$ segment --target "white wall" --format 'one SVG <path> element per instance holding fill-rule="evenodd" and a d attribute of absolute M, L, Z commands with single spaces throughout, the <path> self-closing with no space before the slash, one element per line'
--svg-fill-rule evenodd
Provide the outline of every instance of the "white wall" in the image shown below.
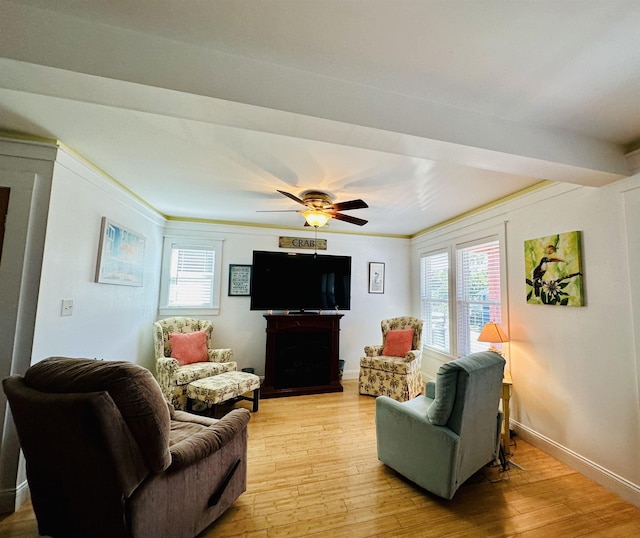
<path fill-rule="evenodd" d="M 352 257 L 351 310 L 342 311 L 340 346 L 340 357 L 345 360 L 344 378 L 356 378 L 359 371 L 359 361 L 365 345 L 381 343 L 380 321 L 384 318 L 410 314 L 410 279 L 409 240 L 346 234 L 326 233 L 321 229 L 318 233 L 318 238 L 327 239 L 327 250 L 318 253 L 336 255 L 348 255 Z M 238 368 L 253 367 L 258 375 L 264 375 L 266 336 L 266 321 L 263 316 L 267 312 L 250 310 L 250 297 L 227 296 L 229 264 L 252 264 L 252 250 L 287 251 L 279 248 L 279 236 L 286 236 L 314 238 L 313 232 L 303 229 L 279 229 L 176 222 L 168 222 L 166 230 L 167 234 L 205 235 L 224 240 L 222 267 L 223 274 L 220 315 L 208 317 L 214 323 L 214 346 L 233 349 Z M 369 262 L 385 262 L 386 282 L 384 294 L 368 294 L 368 266 Z"/>
<path fill-rule="evenodd" d="M 511 311 L 511 363 L 514 386 L 514 417 L 525 427 L 548 438 L 559 445 L 636 484 L 640 484 L 640 468 L 637 464 L 640 451 L 640 428 L 629 281 L 625 215 L 622 197 L 614 187 L 600 189 L 582 188 L 557 196 L 509 215 L 509 260 Z M 523 240 L 571 230 L 582 230 L 586 307 L 560 308 L 530 305 L 525 302 Z"/>
<path fill-rule="evenodd" d="M 507 351 L 513 382 L 513 396 L 511 401 L 512 425 L 522 436 L 640 506 L 640 419 L 637 370 L 638 354 L 635 344 L 630 266 L 640 267 L 637 236 L 640 201 L 636 191 L 621 193 L 621 183 L 599 188 L 579 187 L 557 184 L 493 208 L 413 240 L 414 267 L 420 251 L 443 234 L 461 234 L 488 227 L 504 227 L 506 240 L 508 318 L 504 322 L 511 338 Z M 575 230 L 582 231 L 584 275 L 586 306 L 569 308 L 526 304 L 524 240 Z M 640 175 L 622 184 L 627 188 L 640 184 Z M 425 369 L 431 374 L 438 363 L 426 361 Z M 634 284 L 636 302 L 639 295 L 638 284 Z M 625 212 L 625 196 L 629 199 L 627 208 L 632 214 Z M 632 253 L 627 246 L 635 246 Z"/>
<path fill-rule="evenodd" d="M 49 356 L 89 357 L 109 360 L 125 360 L 139 363 L 155 371 L 152 350 L 152 324 L 157 314 L 160 264 L 164 219 L 127 194 L 111 182 L 63 150 L 59 150 L 55 164 L 40 286 L 35 334 L 33 343 L 32 362 L 37 362 Z M 96 283 L 95 276 L 102 216 L 104 216 L 146 237 L 143 286 L 136 287 Z M 72 316 L 61 316 L 61 303 L 62 299 L 72 299 L 74 303 Z"/>
<path fill-rule="evenodd" d="M 313 233 L 303 228 L 293 230 L 165 221 L 105 178 L 63 150 L 59 150 L 54 172 L 41 279 L 32 358 L 32 363 L 54 355 L 133 361 L 155 371 L 152 342 L 152 322 L 158 318 L 158 296 L 163 234 L 203 235 L 223 239 L 222 286 L 220 315 L 210 317 L 214 325 L 215 346 L 232 348 L 239 368 L 252 367 L 263 376 L 266 340 L 264 312 L 251 311 L 249 297 L 228 297 L 228 264 L 252 264 L 252 250 L 279 250 L 279 236 L 313 237 Z M 410 283 L 409 240 L 338 233 L 324 233 L 320 230 L 318 237 L 327 239 L 328 249 L 323 254 L 348 255 L 352 257 L 352 287 L 351 310 L 345 311 L 341 322 L 340 357 L 346 360 L 344 378 L 357 377 L 364 345 L 381 343 L 380 320 L 388 317 L 408 314 L 410 307 Z M 95 283 L 94 279 L 102 215 L 106 216 L 122 225 L 146 236 L 145 273 L 142 288 Z M 386 282 L 384 294 L 368 294 L 368 262 L 385 262 Z M 72 299 L 74 304 L 73 316 L 60 316 L 62 299 Z"/>

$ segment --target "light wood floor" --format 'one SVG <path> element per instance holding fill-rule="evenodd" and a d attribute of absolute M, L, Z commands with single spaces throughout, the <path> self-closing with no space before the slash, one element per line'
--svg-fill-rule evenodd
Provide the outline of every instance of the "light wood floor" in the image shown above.
<path fill-rule="evenodd" d="M 498 467 L 488 469 L 474 477 L 461 487 L 452 501 L 438 499 L 406 481 L 378 461 L 376 456 L 374 418 L 374 398 L 358 395 L 356 380 L 343 381 L 344 393 L 261 400 L 259 412 L 253 415 L 249 426 L 248 489 L 221 518 L 201 534 L 199 538 L 242 536 L 257 538 L 292 537 L 400 538 L 405 537 L 541 537 L 545 538 L 586 536 L 617 537 L 640 536 L 640 510 L 550 457 L 520 440 L 516 440 L 513 459 L 527 470 L 513 468 L 506 474 Z M 0 521 L 0 536 L 32 538 L 39 535 L 31 506 L 27 505 Z M 251 406 L 244 402 L 236 405 Z"/>

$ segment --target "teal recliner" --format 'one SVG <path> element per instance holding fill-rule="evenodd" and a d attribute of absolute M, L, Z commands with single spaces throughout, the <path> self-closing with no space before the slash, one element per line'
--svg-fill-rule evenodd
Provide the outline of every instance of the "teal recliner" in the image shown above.
<path fill-rule="evenodd" d="M 484 466 L 497 459 L 502 415 L 499 410 L 499 404 L 505 361 L 501 355 L 493 352 L 478 352 L 445 364 L 439 369 L 435 382 L 431 381 L 426 384 L 425 395 L 401 403 L 383 395 L 376 399 L 376 426 L 378 458 L 385 464 L 421 487 L 445 499 L 451 499 L 464 481 Z"/>

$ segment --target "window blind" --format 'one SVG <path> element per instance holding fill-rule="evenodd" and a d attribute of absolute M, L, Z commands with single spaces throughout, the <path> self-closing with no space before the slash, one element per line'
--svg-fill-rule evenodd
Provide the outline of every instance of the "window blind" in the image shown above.
<path fill-rule="evenodd" d="M 423 321 L 423 343 L 446 353 L 450 352 L 449 321 L 449 255 L 447 251 L 423 256 L 421 260 L 421 317 Z"/>
<path fill-rule="evenodd" d="M 213 302 L 215 255 L 214 249 L 200 248 L 173 248 L 171 255 L 170 276 L 168 300 L 168 306 L 180 306 L 211 307 Z"/>
<path fill-rule="evenodd" d="M 500 248 L 498 240 L 456 249 L 457 269 L 456 278 L 457 346 L 457 356 L 464 356 L 473 352 L 485 350 L 489 347 L 487 343 L 477 341 L 477 337 L 486 323 L 490 321 L 501 323 L 500 270 Z"/>

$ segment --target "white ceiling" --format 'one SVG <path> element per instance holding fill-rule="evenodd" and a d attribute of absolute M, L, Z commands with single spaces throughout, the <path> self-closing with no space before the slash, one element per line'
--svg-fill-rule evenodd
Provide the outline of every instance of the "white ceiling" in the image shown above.
<path fill-rule="evenodd" d="M 640 146 L 640 3 L 636 0 L 540 0 L 532 3 L 509 0 L 269 0 L 135 0 L 0 0 L 0 129 L 59 139 L 166 216 L 293 227 L 304 223 L 297 213 L 258 212 L 300 208 L 276 189 L 298 194 L 305 189 L 327 189 L 340 201 L 362 197 L 371 207 L 348 213 L 370 221 L 364 228 L 332 220 L 330 230 L 409 235 L 545 180 L 600 186 L 629 175 L 625 153 Z"/>

